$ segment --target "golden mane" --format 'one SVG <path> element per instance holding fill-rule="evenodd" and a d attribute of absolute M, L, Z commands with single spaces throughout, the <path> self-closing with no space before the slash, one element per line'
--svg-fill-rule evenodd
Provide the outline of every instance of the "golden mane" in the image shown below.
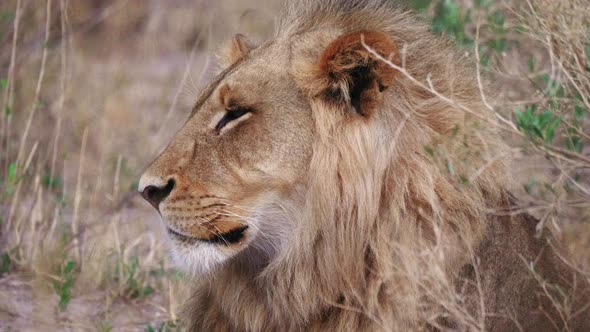
<path fill-rule="evenodd" d="M 387 0 L 323 1 L 294 1 L 280 22 L 273 40 L 296 41 L 301 52 L 293 52 L 294 75 L 309 99 L 314 115 L 316 138 L 307 183 L 279 208 L 278 217 L 288 219 L 296 226 L 286 245 L 267 264 L 256 271 L 244 268 L 242 261 L 230 262 L 203 280 L 195 281 L 196 286 L 185 315 L 191 329 L 269 331 L 302 330 L 418 330 L 428 326 L 436 328 L 480 329 L 491 323 L 495 314 L 506 317 L 522 302 L 482 300 L 488 290 L 484 274 L 493 280 L 493 263 L 478 263 L 483 242 L 495 241 L 495 224 L 512 225 L 519 222 L 528 230 L 534 221 L 527 217 L 496 217 L 489 212 L 510 206 L 508 160 L 505 146 L 495 128 L 493 115 L 482 102 L 474 66 L 447 41 L 432 35 L 427 26 Z M 347 111 L 316 97 L 321 84 L 309 72 L 322 50 L 315 31 L 333 31 L 337 35 L 358 30 L 373 30 L 387 34 L 399 48 L 401 66 L 406 72 L 398 72 L 387 92 L 377 121 L 338 121 L 334 115 Z M 430 81 L 438 95 L 417 84 L 412 78 L 426 85 Z M 527 261 L 537 254 L 532 251 L 522 258 Z M 521 240 L 533 235 L 518 232 Z M 508 312 L 495 313 L 505 305 Z M 507 281 L 506 287 L 521 285 Z M 440 95 L 450 98 L 454 103 L 441 99 Z M 518 312 L 510 320 L 521 318 Z M 457 287 L 467 280 L 462 290 Z M 518 266 L 518 258 L 511 264 Z"/>

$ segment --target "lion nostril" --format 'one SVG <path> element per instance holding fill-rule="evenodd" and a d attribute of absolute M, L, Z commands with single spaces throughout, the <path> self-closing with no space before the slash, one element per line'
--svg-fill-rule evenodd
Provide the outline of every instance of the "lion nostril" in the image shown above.
<path fill-rule="evenodd" d="M 175 185 L 175 181 L 171 178 L 164 187 L 159 187 L 151 185 L 145 187 L 141 194 L 144 199 L 145 199 L 153 206 L 159 211 L 159 205 L 165 198 L 169 196 Z"/>

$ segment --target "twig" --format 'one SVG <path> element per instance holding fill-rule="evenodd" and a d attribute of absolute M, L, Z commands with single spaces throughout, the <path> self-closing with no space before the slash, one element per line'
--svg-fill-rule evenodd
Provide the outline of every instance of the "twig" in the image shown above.
<path fill-rule="evenodd" d="M 448 97 L 443 95 L 434 88 L 430 73 L 427 77 L 427 85 L 421 82 L 405 69 L 399 66 L 381 55 L 365 43 L 363 36 L 361 36 L 361 42 L 365 49 L 377 59 L 385 63 L 402 74 L 412 82 L 421 88 L 432 93 L 439 98 L 449 104 L 459 108 L 464 111 L 490 124 L 498 127 L 501 129 L 509 131 L 523 137 L 523 134 L 517 129 L 513 123 L 494 112 L 495 115 L 504 123 L 509 126 L 506 128 L 497 123 L 465 106 Z"/>

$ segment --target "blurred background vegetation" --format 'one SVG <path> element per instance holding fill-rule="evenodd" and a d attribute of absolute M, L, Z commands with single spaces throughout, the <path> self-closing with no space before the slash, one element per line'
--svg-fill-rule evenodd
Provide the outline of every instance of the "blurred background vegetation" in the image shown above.
<path fill-rule="evenodd" d="M 0 3 L 0 288 L 0 330 L 98 330 L 176 331 L 179 305 L 186 290 L 182 281 L 185 277 L 171 265 L 166 256 L 165 235 L 156 214 L 134 194 L 138 178 L 144 168 L 188 117 L 191 105 L 200 90 L 216 71 L 214 54 L 220 43 L 239 31 L 258 41 L 269 35 L 281 3 L 271 0 L 175 1 L 81 0 L 5 0 Z M 553 231 L 571 251 L 580 270 L 590 269 L 590 135 L 588 113 L 590 109 L 590 8 L 586 0 L 404 0 L 437 33 L 452 39 L 477 65 L 483 77 L 492 82 L 488 97 L 489 109 L 497 114 L 504 138 L 510 143 L 514 172 L 513 191 L 521 203 L 517 210 L 527 210 L 541 220 L 539 231 Z"/>

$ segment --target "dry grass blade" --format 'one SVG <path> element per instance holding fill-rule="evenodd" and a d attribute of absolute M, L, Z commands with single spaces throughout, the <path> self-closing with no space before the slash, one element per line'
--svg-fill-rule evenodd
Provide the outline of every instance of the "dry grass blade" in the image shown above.
<path fill-rule="evenodd" d="M 76 259 L 80 262 L 82 255 L 82 251 L 79 238 L 80 237 L 79 228 L 80 230 L 79 221 L 80 206 L 82 195 L 83 177 L 82 177 L 84 169 L 85 163 L 84 156 L 85 158 L 86 147 L 88 136 L 88 127 L 84 131 L 81 146 L 80 156 L 76 186 L 74 202 L 74 209 L 71 226 L 72 233 L 74 237 L 73 242 L 74 250 Z"/>

